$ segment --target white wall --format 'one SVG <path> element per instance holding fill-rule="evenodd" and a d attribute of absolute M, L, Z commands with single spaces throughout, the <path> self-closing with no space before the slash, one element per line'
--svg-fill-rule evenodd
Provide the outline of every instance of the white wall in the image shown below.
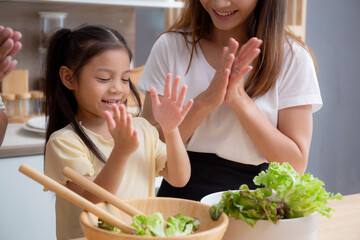
<path fill-rule="evenodd" d="M 360 0 L 354 0 L 308 0 L 306 41 L 313 50 L 318 64 L 318 77 L 324 104 L 322 109 L 314 115 L 314 130 L 309 162 L 308 171 L 324 181 L 328 190 L 345 194 L 360 193 L 360 157 L 359 153 L 360 147 L 360 60 L 360 26 Z"/>

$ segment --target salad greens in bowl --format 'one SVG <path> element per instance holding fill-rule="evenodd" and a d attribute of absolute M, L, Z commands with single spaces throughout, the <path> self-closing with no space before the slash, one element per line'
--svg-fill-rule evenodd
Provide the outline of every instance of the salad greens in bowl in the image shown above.
<path fill-rule="evenodd" d="M 80 223 L 87 240 L 134 240 L 138 239 L 145 240 L 189 240 L 221 240 L 227 228 L 229 220 L 228 216 L 224 213 L 215 221 L 210 217 L 209 212 L 210 206 L 196 201 L 175 198 L 155 197 L 150 197 L 146 198 L 135 198 L 123 199 L 123 201 L 131 205 L 145 214 L 141 215 L 130 216 L 124 212 L 110 204 L 103 202 L 96 204 L 101 208 L 136 229 L 136 233 L 132 234 L 123 233 L 100 219 L 96 216 L 86 211 L 82 212 L 80 216 Z"/>
<path fill-rule="evenodd" d="M 335 199 L 340 200 L 343 196 L 339 193 L 335 194 L 327 192 L 322 181 L 308 173 L 301 176 L 287 163 L 280 164 L 274 162 L 269 164 L 269 168 L 254 178 L 254 183 L 259 187 L 251 191 L 247 185 L 241 185 L 239 190 L 231 190 L 223 192 L 214 193 L 204 197 L 201 202 L 211 205 L 210 212 L 212 219 L 217 219 L 223 211 L 230 217 L 229 225 L 224 237 L 224 239 L 264 239 L 271 234 L 271 239 L 294 239 L 305 240 L 316 239 L 317 218 L 319 214 L 330 218 L 332 210 L 328 205 L 328 200 Z"/>

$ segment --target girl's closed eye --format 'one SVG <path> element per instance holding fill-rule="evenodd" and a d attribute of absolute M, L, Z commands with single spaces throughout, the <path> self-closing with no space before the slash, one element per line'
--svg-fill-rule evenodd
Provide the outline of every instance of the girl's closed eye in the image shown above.
<path fill-rule="evenodd" d="M 100 77 L 96 78 L 99 79 L 99 80 L 104 82 L 109 81 L 110 81 L 110 78 L 105 78 Z"/>
<path fill-rule="evenodd" d="M 130 78 L 126 79 L 122 78 L 121 80 L 124 82 L 130 82 Z"/>

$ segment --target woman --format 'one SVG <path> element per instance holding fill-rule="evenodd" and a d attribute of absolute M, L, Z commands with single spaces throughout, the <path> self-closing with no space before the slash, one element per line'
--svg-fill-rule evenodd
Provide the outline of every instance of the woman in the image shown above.
<path fill-rule="evenodd" d="M 306 170 L 312 134 L 312 113 L 320 109 L 322 102 L 313 59 L 309 48 L 285 28 L 286 0 L 208 0 L 192 1 L 188 0 L 177 22 L 157 40 L 152 50 L 137 88 L 146 92 L 143 116 L 154 125 L 158 125 L 152 115 L 149 93 L 150 85 L 155 86 L 161 96 L 164 87 L 163 76 L 169 72 L 180 76 L 182 80 L 181 84 L 187 84 L 189 88 L 187 97 L 194 99 L 193 107 L 179 127 L 182 138 L 186 144 L 192 167 L 192 175 L 188 184 L 183 188 L 173 188 L 164 180 L 157 196 L 179 197 L 199 200 L 209 193 L 231 189 L 236 189 L 242 184 L 248 184 L 250 188 L 256 188 L 251 179 L 267 167 L 269 162 L 289 162 L 300 174 Z"/>

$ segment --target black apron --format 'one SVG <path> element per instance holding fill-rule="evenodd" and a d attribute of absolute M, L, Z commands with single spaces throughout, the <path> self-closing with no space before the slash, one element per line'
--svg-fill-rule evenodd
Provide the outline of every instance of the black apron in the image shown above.
<path fill-rule="evenodd" d="M 188 151 L 191 165 L 191 176 L 187 185 L 182 188 L 173 187 L 163 179 L 157 195 L 159 197 L 170 197 L 181 198 L 200 201 L 202 197 L 215 192 L 240 189 L 238 188 L 243 184 L 247 184 L 251 190 L 258 187 L 253 182 L 253 178 L 263 171 L 267 169 L 269 164 L 265 163 L 256 166 L 254 165 L 249 165 L 227 160 L 210 153 L 206 153 L 192 152 Z"/>

